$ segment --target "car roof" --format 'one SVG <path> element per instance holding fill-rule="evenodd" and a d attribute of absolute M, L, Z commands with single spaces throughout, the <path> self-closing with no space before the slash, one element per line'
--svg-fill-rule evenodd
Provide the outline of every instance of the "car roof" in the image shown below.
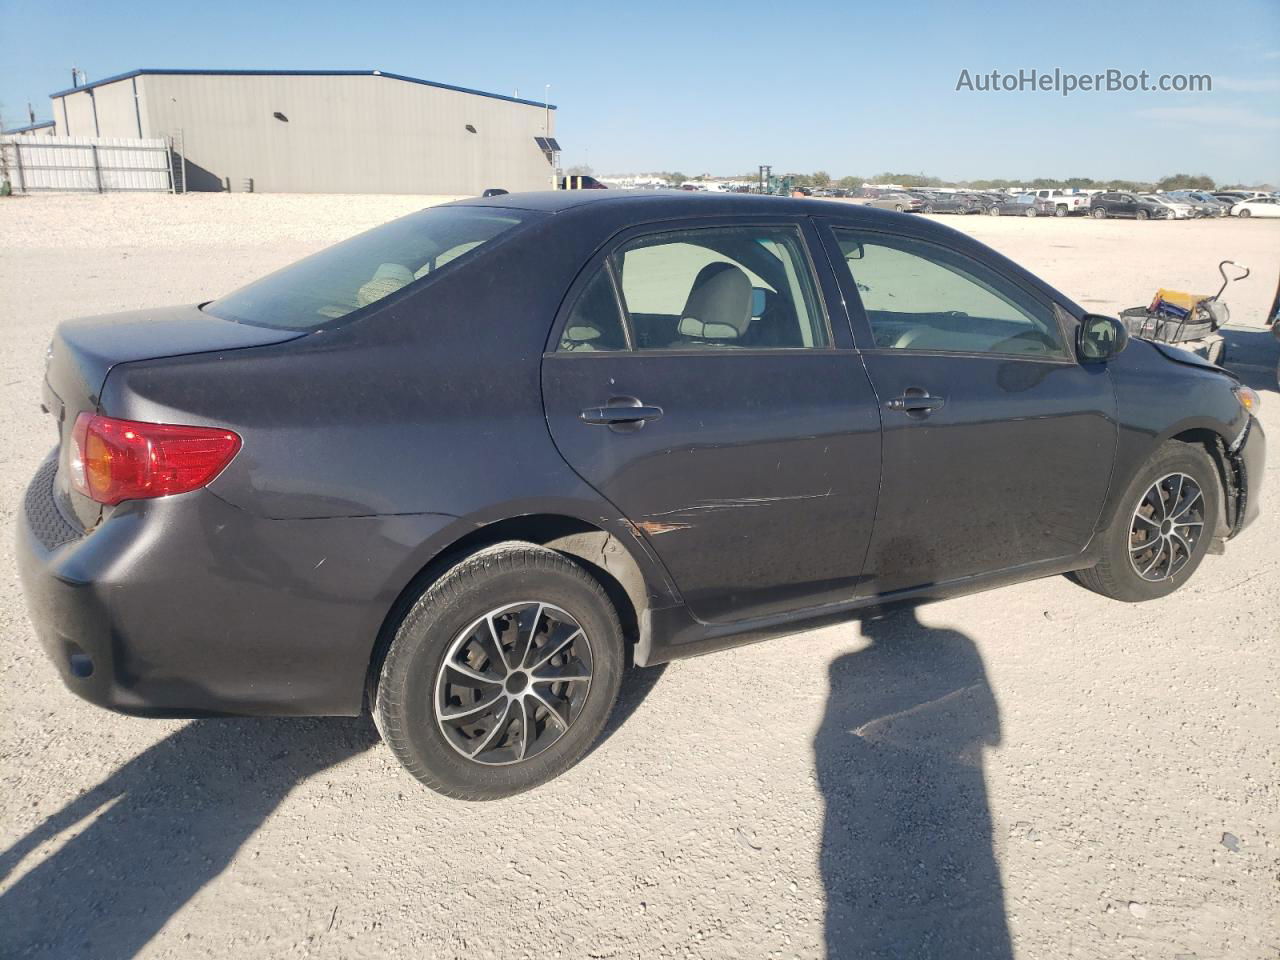
<path fill-rule="evenodd" d="M 667 189 L 651 190 L 592 190 L 588 189 L 511 193 L 489 198 L 478 198 L 456 201 L 456 205 L 475 205 L 554 213 L 588 206 L 609 208 L 612 215 L 627 207 L 636 215 L 647 215 L 648 208 L 655 205 L 684 209 L 678 215 L 700 216 L 722 214 L 828 215 L 860 208 L 860 204 L 850 204 L 831 199 L 779 197 L 767 195 Z"/>

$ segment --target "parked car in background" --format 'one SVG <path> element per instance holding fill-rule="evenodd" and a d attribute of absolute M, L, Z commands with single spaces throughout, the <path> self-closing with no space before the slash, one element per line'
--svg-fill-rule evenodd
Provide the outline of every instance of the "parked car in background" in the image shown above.
<path fill-rule="evenodd" d="M 1133 193 L 1121 192 L 1106 192 L 1092 196 L 1089 209 L 1090 215 L 1097 219 L 1112 217 L 1132 218 L 1140 220 L 1155 219 L 1167 219 L 1171 217 L 1171 211 L 1167 207 Z"/>
<path fill-rule="evenodd" d="M 894 210 L 900 212 L 913 212 L 920 211 L 925 205 L 924 201 L 917 197 L 904 192 L 889 192 L 871 200 L 867 205 L 876 208 Z"/>
<path fill-rule="evenodd" d="M 991 248 L 930 220 L 820 201 L 703 193 L 577 190 L 514 194 L 428 208 L 380 226 L 209 302 L 63 322 L 47 350 L 41 393 L 60 444 L 39 467 L 16 514 L 18 567 L 35 632 L 67 688 L 99 706 L 139 715 L 357 715 L 369 708 L 391 753 L 424 784 L 458 799 L 499 799 L 548 781 L 581 760 L 607 725 L 625 672 L 827 623 L 893 602 L 930 600 L 1069 571 L 1086 588 L 1124 602 L 1156 600 L 1185 586 L 1203 561 L 1258 516 L 1266 459 L 1257 395 L 1233 374 L 1172 346 L 1130 338 L 1120 320 L 1093 314 Z M 745 706 L 711 683 L 683 702 L 688 741 Z M 788 656 L 768 663 L 753 655 L 762 697 Z M 563 796 L 591 799 L 584 777 Z"/>
<path fill-rule="evenodd" d="M 1041 201 L 1033 194 L 1024 194 L 1016 196 L 993 196 L 988 198 L 986 211 L 989 215 L 998 216 L 1016 216 L 1037 217 L 1041 212 L 1052 213 L 1052 207 L 1042 205 Z"/>
<path fill-rule="evenodd" d="M 1224 203 L 1210 194 L 1198 191 L 1170 191 L 1166 195 L 1191 204 L 1201 217 L 1215 217 L 1227 215 L 1230 205 Z"/>
<path fill-rule="evenodd" d="M 946 213 L 967 214 L 981 212 L 975 198 L 968 194 L 947 192 L 936 192 L 928 195 L 924 202 L 922 213 Z"/>
<path fill-rule="evenodd" d="M 1214 197 L 1224 203 L 1229 207 L 1243 200 L 1250 199 L 1250 196 L 1242 192 L 1235 192 L 1221 191 L 1212 193 Z"/>
<path fill-rule="evenodd" d="M 1053 215 L 1063 217 L 1073 213 L 1088 213 L 1090 206 L 1090 197 L 1085 194 L 1068 192 L 1060 189 L 1041 189 L 1036 191 L 1036 196 L 1041 200 L 1052 204 Z"/>
<path fill-rule="evenodd" d="M 1273 218 L 1280 217 L 1280 199 L 1267 196 L 1261 196 L 1239 202 L 1232 206 L 1230 211 L 1231 215 L 1242 218 L 1254 217 Z"/>
<path fill-rule="evenodd" d="M 1166 217 L 1168 219 L 1192 219 L 1196 217 L 1196 212 L 1194 206 L 1164 194 L 1142 194 L 1141 198 L 1163 207 L 1168 211 Z"/>

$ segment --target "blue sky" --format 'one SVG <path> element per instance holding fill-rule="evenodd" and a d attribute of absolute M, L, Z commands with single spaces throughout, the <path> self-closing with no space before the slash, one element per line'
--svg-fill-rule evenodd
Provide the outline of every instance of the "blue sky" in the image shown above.
<path fill-rule="evenodd" d="M 1280 4 L 1273 0 L 1153 3 L 1125 1 L 1036 4 L 1003 0 L 974 4 L 812 2 L 797 6 L 744 0 L 731 4 L 648 2 L 627 5 L 547 3 L 316 2 L 220 0 L 217 4 L 0 0 L 0 109 L 7 127 L 23 123 L 28 99 L 41 119 L 49 119 L 48 93 L 69 86 L 73 64 L 93 80 L 138 67 L 325 69 L 380 69 L 537 100 L 549 82 L 566 164 L 588 163 L 598 172 L 678 171 L 733 174 L 770 162 L 776 171 L 869 175 L 888 170 L 956 178 L 1040 176 L 1151 179 L 1173 172 L 1206 173 L 1221 182 L 1280 182 Z M 957 93 L 959 73 L 1017 72 L 1020 68 L 1088 72 L 1210 73 L 1215 84 L 1209 93 Z"/>

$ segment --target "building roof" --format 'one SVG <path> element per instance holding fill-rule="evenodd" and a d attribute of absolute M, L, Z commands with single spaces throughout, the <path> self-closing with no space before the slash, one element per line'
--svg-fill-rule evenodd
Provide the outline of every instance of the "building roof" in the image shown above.
<path fill-rule="evenodd" d="M 15 134 L 33 131 L 33 130 L 42 129 L 54 126 L 55 122 L 51 120 L 31 124 L 20 127 L 0 130 L 0 134 Z"/>
<path fill-rule="evenodd" d="M 51 93 L 50 98 L 56 98 L 108 84 L 145 75 L 214 76 L 283 76 L 306 77 L 360 76 L 378 76 L 394 80 L 418 84 L 479 96 L 548 109 L 556 109 L 556 105 L 484 91 L 377 70 L 228 70 L 141 68 Z"/>

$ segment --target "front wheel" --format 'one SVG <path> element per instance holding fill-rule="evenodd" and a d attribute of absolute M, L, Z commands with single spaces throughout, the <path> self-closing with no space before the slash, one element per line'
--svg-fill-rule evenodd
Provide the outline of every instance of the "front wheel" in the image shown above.
<path fill-rule="evenodd" d="M 991 216 L 997 216 L 997 217 L 1001 215 L 1001 209 L 997 206 L 993 206 L 989 208 L 988 213 Z"/>
<path fill-rule="evenodd" d="M 1068 208 L 1064 205 L 1058 205 L 1055 209 L 1054 216 L 1059 218 L 1068 216 Z"/>
<path fill-rule="evenodd" d="M 423 593 L 402 621 L 383 663 L 373 705 L 378 728 L 397 759 L 426 786 L 452 797 L 473 800 L 495 799 L 528 790 L 564 772 L 581 758 L 602 731 L 618 692 L 625 662 L 622 630 L 616 613 L 599 581 L 564 555 L 534 544 L 510 542 L 483 549 L 457 564 Z"/>
<path fill-rule="evenodd" d="M 1166 596 L 1189 581 L 1206 554 L 1222 507 L 1217 469 L 1203 448 L 1175 441 L 1166 442 L 1130 485 L 1109 529 L 1102 535 L 1099 564 L 1076 575 L 1082 585 L 1108 597 L 1127 602 L 1139 602 Z"/>
<path fill-rule="evenodd" d="M 1135 213 L 1135 219 L 1142 221 L 1149 219 L 1149 215 L 1147 211 L 1139 209 Z"/>
<path fill-rule="evenodd" d="M 1101 207 L 1097 207 L 1092 210 L 1091 215 L 1096 219 L 1105 219 L 1107 215 L 1106 210 Z"/>
<path fill-rule="evenodd" d="M 1247 218 L 1252 215 L 1250 210 L 1246 209 L 1243 209 L 1238 212 L 1238 217 L 1243 218 Z"/>

